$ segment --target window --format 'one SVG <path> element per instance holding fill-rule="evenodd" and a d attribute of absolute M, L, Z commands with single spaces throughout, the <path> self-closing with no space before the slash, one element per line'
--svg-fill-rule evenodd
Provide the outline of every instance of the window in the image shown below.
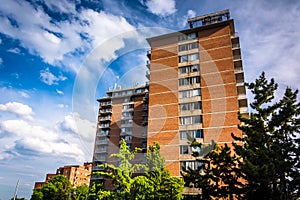
<path fill-rule="evenodd" d="M 191 77 L 191 83 L 194 84 L 200 83 L 200 77 L 198 76 L 196 77 Z"/>
<path fill-rule="evenodd" d="M 134 104 L 126 104 L 128 105 L 123 105 L 123 110 L 133 109 L 134 108 Z"/>
<path fill-rule="evenodd" d="M 199 58 L 199 54 L 198 53 L 194 53 L 192 54 L 191 54 L 179 56 L 179 63 L 190 61 L 198 60 Z"/>
<path fill-rule="evenodd" d="M 190 50 L 198 48 L 198 42 L 192 42 L 194 43 L 183 44 L 178 46 L 178 50 L 179 52 L 182 51 Z"/>
<path fill-rule="evenodd" d="M 193 72 L 197 72 L 200 71 L 200 66 L 198 64 L 190 66 L 191 70 L 189 71 Z"/>
<path fill-rule="evenodd" d="M 194 72 L 198 72 L 200 71 L 200 67 L 199 64 L 194 64 L 196 65 L 192 65 L 181 67 L 179 68 L 180 74 L 190 73 Z"/>
<path fill-rule="evenodd" d="M 188 139 L 188 137 L 195 138 L 204 138 L 203 135 L 203 131 L 202 129 L 198 129 L 196 130 L 190 130 L 184 131 L 180 131 L 180 139 L 183 140 Z"/>
<path fill-rule="evenodd" d="M 101 130 L 100 134 L 103 135 L 109 135 L 109 130 Z"/>
<path fill-rule="evenodd" d="M 180 145 L 180 154 L 189 154 L 190 153 L 189 148 L 189 146 L 187 145 Z"/>
<path fill-rule="evenodd" d="M 122 112 L 122 117 L 127 117 L 132 118 L 133 116 L 133 112 Z"/>
<path fill-rule="evenodd" d="M 193 77 L 183 78 L 179 79 L 179 86 L 189 85 L 196 84 L 200 83 L 200 77 L 198 76 Z"/>
<path fill-rule="evenodd" d="M 131 124 L 133 123 L 133 120 L 129 119 L 130 120 L 121 120 L 121 123 L 122 125 Z"/>
<path fill-rule="evenodd" d="M 200 89 L 191 89 L 193 90 L 188 90 L 180 91 L 179 94 L 179 98 L 187 98 L 191 97 L 200 96 L 201 94 L 201 93 Z"/>
<path fill-rule="evenodd" d="M 178 38 L 179 41 L 181 41 L 193 39 L 197 38 L 197 33 L 195 32 L 187 34 L 181 34 Z"/>
<path fill-rule="evenodd" d="M 180 111 L 194 110 L 198 110 L 201 109 L 201 102 L 189 102 L 191 103 L 186 103 L 180 104 Z"/>
<path fill-rule="evenodd" d="M 100 126 L 102 128 L 106 128 L 110 126 L 110 123 L 101 123 Z"/>
<path fill-rule="evenodd" d="M 132 140 L 132 136 L 131 135 L 127 135 L 125 136 L 121 136 L 121 139 L 124 139 L 126 141 L 131 141 Z"/>
<path fill-rule="evenodd" d="M 127 133 L 131 134 L 132 132 L 132 127 L 122 127 L 120 132 L 123 133 Z"/>
<path fill-rule="evenodd" d="M 190 78 L 182 78 L 184 79 L 179 79 L 179 86 L 189 85 L 190 84 L 189 81 L 190 83 L 189 79 Z"/>
<path fill-rule="evenodd" d="M 198 161 L 182 161 L 180 162 L 181 164 L 181 168 L 185 169 L 186 170 L 190 169 L 194 170 L 198 169 L 203 166 L 203 163 Z"/>
<path fill-rule="evenodd" d="M 188 61 L 192 61 L 200 59 L 199 58 L 199 54 L 197 53 L 193 53 L 195 54 L 189 54 L 188 57 Z"/>
<path fill-rule="evenodd" d="M 193 89 L 192 92 L 192 96 L 200 96 L 201 94 L 200 89 Z"/>
<path fill-rule="evenodd" d="M 182 55 L 184 56 L 179 56 L 179 63 L 186 62 L 188 61 L 188 59 L 187 55 Z"/>
<path fill-rule="evenodd" d="M 180 125 L 184 125 L 197 124 L 202 123 L 202 116 L 200 115 L 196 115 L 194 116 L 190 116 L 180 117 Z"/>

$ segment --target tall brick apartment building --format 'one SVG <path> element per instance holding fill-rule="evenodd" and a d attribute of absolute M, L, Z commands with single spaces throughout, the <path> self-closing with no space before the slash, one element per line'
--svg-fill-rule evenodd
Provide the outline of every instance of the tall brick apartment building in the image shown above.
<path fill-rule="evenodd" d="M 94 163 L 107 162 L 107 155 L 118 150 L 118 143 L 123 136 L 131 147 L 144 147 L 147 140 L 147 147 L 157 141 L 161 146 L 161 152 L 166 161 L 167 168 L 171 171 L 174 176 L 180 176 L 181 167 L 189 167 L 193 168 L 198 165 L 191 156 L 191 150 L 187 142 L 187 136 L 191 135 L 202 143 L 209 143 L 213 141 L 219 143 L 232 143 L 231 133 L 241 134 L 237 127 L 239 123 L 238 113 L 247 114 L 247 102 L 239 39 L 234 28 L 234 21 L 230 18 L 228 10 L 196 17 L 188 20 L 190 28 L 188 29 L 147 39 L 151 47 L 147 54 L 150 61 L 147 65 L 149 69 L 146 75 L 149 80 L 149 86 L 124 90 L 108 91 L 108 97 L 99 100 L 100 104 L 98 124 L 99 128 L 97 133 L 94 156 Z M 127 115 L 124 109 L 127 105 L 134 112 L 130 115 L 131 123 L 136 124 L 131 129 L 122 125 L 127 124 Z M 106 147 L 100 147 L 102 143 L 101 135 L 109 135 L 110 142 Z M 129 104 L 125 100 L 128 95 L 125 91 L 132 91 L 129 95 L 133 97 Z M 144 90 L 137 94 L 137 89 Z M 109 148 L 112 143 L 114 148 Z"/>

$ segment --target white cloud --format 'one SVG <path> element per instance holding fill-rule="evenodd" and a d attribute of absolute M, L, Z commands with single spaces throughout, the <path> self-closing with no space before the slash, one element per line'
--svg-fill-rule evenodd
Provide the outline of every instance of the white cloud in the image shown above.
<path fill-rule="evenodd" d="M 14 152 L 18 152 L 20 154 L 33 154 L 41 155 L 45 154 L 54 155 L 62 157 L 70 157 L 75 159 L 79 161 L 84 160 L 84 153 L 80 148 L 78 144 L 71 142 L 66 135 L 63 136 L 53 130 L 43 127 L 29 124 L 29 123 L 22 120 L 8 120 L 0 122 L 0 132 L 10 134 L 10 138 L 11 137 L 15 138 L 14 145 L 10 146 L 10 151 Z"/>
<path fill-rule="evenodd" d="M 183 16 L 180 24 L 178 25 L 183 28 L 184 27 L 188 24 L 187 23 L 188 18 L 192 18 L 196 16 L 196 12 L 193 10 L 188 10 L 186 15 Z"/>
<path fill-rule="evenodd" d="M 48 8 L 57 12 L 58 11 L 62 13 L 76 13 L 75 3 L 71 3 L 67 0 L 52 1 L 54 0 L 51 1 L 44 1 L 44 2 L 47 6 Z"/>
<path fill-rule="evenodd" d="M 0 44 L 2 44 L 2 39 L 0 37 Z"/>
<path fill-rule="evenodd" d="M 163 0 L 165 1 L 159 0 L 147 0 L 145 3 L 145 4 L 148 8 L 148 10 L 154 14 L 164 17 L 172 14 L 176 12 L 177 11 L 175 7 L 176 5 L 174 4 L 176 4 L 175 0 Z"/>
<path fill-rule="evenodd" d="M 267 1 L 251 2 L 250 1 L 246 4 L 240 5 L 240 9 L 237 10 L 237 18 L 240 22 L 237 27 L 240 37 L 243 55 L 245 74 L 249 79 L 248 81 L 252 81 L 259 76 L 262 71 L 266 72 L 267 77 L 274 77 L 277 82 L 283 86 L 291 86 L 294 88 L 300 88 L 300 82 L 298 74 L 300 73 L 299 63 L 300 45 L 300 29 L 297 20 L 289 20 L 300 18 L 300 4 L 286 4 L 280 1 L 275 1 L 272 5 L 271 3 L 268 10 L 264 9 Z M 253 15 L 253 10 L 255 10 L 255 15 Z M 276 18 L 281 15 L 280 19 Z"/>
<path fill-rule="evenodd" d="M 0 56 L 0 66 L 3 62 L 3 60 Z"/>
<path fill-rule="evenodd" d="M 23 91 L 19 91 L 19 93 L 22 97 L 26 98 L 30 98 L 29 94 L 27 94 L 27 93 Z"/>
<path fill-rule="evenodd" d="M 8 49 L 7 52 L 18 54 L 22 53 L 21 52 L 19 48 L 14 48 L 12 49 Z"/>
<path fill-rule="evenodd" d="M 76 12 L 74 4 L 70 3 L 66 0 L 62 1 L 55 1 L 55 3 L 45 2 L 50 9 L 57 9 L 61 12 L 67 12 L 76 13 L 76 17 L 63 21 L 55 22 L 39 7 L 34 7 L 29 3 L 25 1 L 18 2 L 13 0 L 0 7 L 1 16 L 0 17 L 0 32 L 20 41 L 21 46 L 28 49 L 30 53 L 40 56 L 46 62 L 53 65 L 61 65 L 62 63 L 66 66 L 71 68 L 77 72 L 85 56 L 83 52 L 87 52 L 96 47 L 108 39 L 117 35 L 134 29 L 134 27 L 127 22 L 125 18 L 112 15 L 102 11 L 98 12 L 88 9 L 82 9 Z M 101 52 L 103 58 L 108 59 L 114 57 L 115 51 L 124 46 L 123 39 L 125 38 L 120 38 L 119 42 L 110 46 L 106 51 Z M 12 25 L 6 16 L 8 16 L 16 22 L 17 26 Z M 73 53 L 77 54 L 74 57 Z"/>
<path fill-rule="evenodd" d="M 57 126 L 59 130 L 65 131 L 72 132 L 79 135 L 83 140 L 83 142 L 90 142 L 94 141 L 94 138 L 96 130 L 96 126 L 95 122 L 92 122 L 88 120 L 84 119 L 82 119 L 78 113 L 73 113 L 66 116 L 65 116 L 63 121 L 57 123 Z"/>
<path fill-rule="evenodd" d="M 57 104 L 57 107 L 60 108 L 67 108 L 70 107 L 66 104 Z"/>
<path fill-rule="evenodd" d="M 56 76 L 52 73 L 50 72 L 49 68 L 44 69 L 46 70 L 41 70 L 40 73 L 40 77 L 41 81 L 48 85 L 57 85 L 59 81 L 63 81 L 67 79 L 68 78 L 61 75 L 57 76 Z"/>
<path fill-rule="evenodd" d="M 32 115 L 34 114 L 32 110 L 32 108 L 27 105 L 17 102 L 9 102 L 5 104 L 0 104 L 0 110 L 3 111 L 9 112 L 28 120 L 33 120 L 33 119 Z"/>
<path fill-rule="evenodd" d="M 60 90 L 56 89 L 57 94 L 62 95 L 64 95 L 64 92 Z"/>

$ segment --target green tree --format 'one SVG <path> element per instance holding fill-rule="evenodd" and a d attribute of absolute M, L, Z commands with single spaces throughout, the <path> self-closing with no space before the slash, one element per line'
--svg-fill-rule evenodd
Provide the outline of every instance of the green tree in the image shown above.
<path fill-rule="evenodd" d="M 34 189 L 33 193 L 31 197 L 31 200 L 68 200 L 71 193 L 71 184 L 69 180 L 65 177 L 62 175 L 56 175 L 56 176 L 49 180 L 49 182 L 41 187 Z"/>
<path fill-rule="evenodd" d="M 298 90 L 294 91 L 290 88 L 285 89 L 284 97 L 277 102 L 274 102 L 274 94 L 278 87 L 274 80 L 275 79 L 267 80 L 264 73 L 253 83 L 247 84 L 248 88 L 254 95 L 254 100 L 250 105 L 252 111 L 249 118 L 245 118 L 240 115 L 239 118 L 242 124 L 239 128 L 243 131 L 244 136 L 242 138 L 233 136 L 235 140 L 242 141 L 243 145 L 235 144 L 235 151 L 243 160 L 240 167 L 243 173 L 243 177 L 247 183 L 245 187 L 246 195 L 246 199 L 292 199 L 300 195 L 299 184 L 300 171 L 299 166 L 299 133 L 300 121 L 299 117 L 300 113 L 300 105 L 297 101 Z"/>
<path fill-rule="evenodd" d="M 134 183 L 134 191 L 133 195 L 134 199 L 143 199 L 152 200 L 156 199 L 161 200 L 178 199 L 182 199 L 182 194 L 184 186 L 184 181 L 180 178 L 172 177 L 169 171 L 165 169 L 165 161 L 160 152 L 160 146 L 157 142 L 154 145 L 150 145 L 147 153 L 146 160 L 146 174 L 142 177 L 137 177 Z"/>
<path fill-rule="evenodd" d="M 187 171 L 184 167 L 182 170 L 182 175 L 184 178 L 187 187 L 196 188 L 201 189 L 201 199 L 207 199 L 217 198 L 230 199 L 239 198 L 242 192 L 243 185 L 240 178 L 241 174 L 239 167 L 239 160 L 236 155 L 232 155 L 232 151 L 230 147 L 226 144 L 221 147 L 213 142 L 211 145 L 205 146 L 192 138 L 191 146 L 193 150 L 193 155 L 200 164 L 197 169 L 188 168 Z M 199 194 L 198 196 L 193 198 L 200 198 Z"/>
<path fill-rule="evenodd" d="M 116 154 L 110 155 L 119 159 L 119 166 L 115 166 L 111 164 L 104 164 L 98 165 L 106 170 L 95 173 L 101 176 L 112 181 L 112 185 L 115 186 L 115 191 L 107 191 L 104 187 L 97 191 L 97 198 L 102 199 L 108 199 L 112 198 L 119 199 L 131 199 L 131 186 L 134 181 L 133 174 L 141 169 L 145 168 L 145 165 L 141 164 L 132 164 L 132 160 L 134 159 L 137 152 L 142 149 L 136 148 L 131 152 L 128 147 L 124 139 L 121 140 L 120 151 Z"/>
<path fill-rule="evenodd" d="M 209 177 L 211 179 L 210 186 L 212 190 L 211 195 L 214 197 L 233 200 L 235 198 L 244 198 L 240 195 L 242 194 L 242 189 L 244 185 L 241 179 L 241 171 L 239 168 L 240 159 L 236 155 L 232 155 L 232 151 L 230 147 L 226 144 L 221 147 L 216 144 L 214 148 L 210 151 L 207 157 L 210 162 L 211 167 L 207 170 L 211 173 Z"/>
<path fill-rule="evenodd" d="M 75 187 L 71 189 L 71 199 L 76 200 L 86 200 L 88 198 L 89 192 L 89 186 L 87 185 L 82 185 Z"/>
<path fill-rule="evenodd" d="M 97 184 L 92 187 L 91 193 L 89 198 L 94 200 L 95 199 L 132 199 L 136 200 L 145 199 L 150 200 L 158 199 L 162 200 L 169 199 L 181 199 L 181 192 L 182 194 L 184 184 L 182 179 L 174 177 L 164 168 L 165 166 L 164 160 L 161 156 L 160 151 L 160 147 L 157 143 L 155 146 L 150 146 L 147 155 L 146 164 L 131 164 L 136 154 L 140 149 L 137 148 L 131 152 L 127 146 L 125 140 L 122 140 L 119 153 L 111 155 L 115 157 L 119 158 L 119 166 L 115 166 L 110 164 L 105 164 L 99 165 L 105 169 L 105 171 L 97 172 L 97 174 L 112 181 L 113 186 L 115 186 L 115 190 L 107 190 L 101 184 Z M 145 171 L 143 175 L 137 176 L 136 172 L 140 172 L 141 168 Z"/>

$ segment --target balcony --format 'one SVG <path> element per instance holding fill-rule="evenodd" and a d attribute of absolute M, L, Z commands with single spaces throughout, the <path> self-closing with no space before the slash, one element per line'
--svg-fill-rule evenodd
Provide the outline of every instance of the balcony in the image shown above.
<path fill-rule="evenodd" d="M 99 148 L 101 149 L 97 149 L 96 148 L 95 153 L 106 153 L 107 152 L 107 148 Z"/>
<path fill-rule="evenodd" d="M 142 124 L 143 126 L 147 126 L 148 124 L 148 119 L 146 120 L 147 119 L 143 120 Z"/>
<path fill-rule="evenodd" d="M 231 38 L 238 38 L 239 36 L 238 37 L 238 32 L 235 32 L 231 34 Z"/>
<path fill-rule="evenodd" d="M 147 59 L 146 66 L 149 70 L 150 68 L 150 61 L 148 60 Z"/>
<path fill-rule="evenodd" d="M 234 67 L 235 73 L 242 73 L 243 72 L 242 61 L 240 60 L 236 60 L 234 63 Z"/>
<path fill-rule="evenodd" d="M 99 128 L 104 129 L 110 129 L 110 125 L 100 125 Z"/>
<path fill-rule="evenodd" d="M 110 101 L 106 102 L 101 102 L 100 105 L 102 107 L 109 107 L 113 104 L 110 103 L 112 102 Z"/>
<path fill-rule="evenodd" d="M 150 73 L 148 69 L 146 72 L 146 75 L 145 75 L 148 80 L 150 80 Z"/>
<path fill-rule="evenodd" d="M 121 136 L 132 135 L 132 131 L 122 131 L 120 134 Z"/>
<path fill-rule="evenodd" d="M 92 169 L 92 171 L 101 171 L 105 169 L 102 167 L 97 166 L 93 166 Z M 105 161 L 106 159 L 105 158 L 101 159 L 97 158 L 99 159 L 96 160 L 101 162 L 102 160 Z"/>
<path fill-rule="evenodd" d="M 107 139 L 103 140 L 98 140 L 96 141 L 96 145 L 101 145 L 106 144 L 104 145 L 108 144 L 109 140 Z"/>
<path fill-rule="evenodd" d="M 100 109 L 100 111 L 99 111 L 101 114 L 112 113 L 112 109 Z"/>
<path fill-rule="evenodd" d="M 110 116 L 108 117 L 99 117 L 99 121 L 111 121 L 111 117 Z"/>
<path fill-rule="evenodd" d="M 150 60 L 151 58 L 151 50 L 148 50 L 147 52 L 147 56 Z"/>

